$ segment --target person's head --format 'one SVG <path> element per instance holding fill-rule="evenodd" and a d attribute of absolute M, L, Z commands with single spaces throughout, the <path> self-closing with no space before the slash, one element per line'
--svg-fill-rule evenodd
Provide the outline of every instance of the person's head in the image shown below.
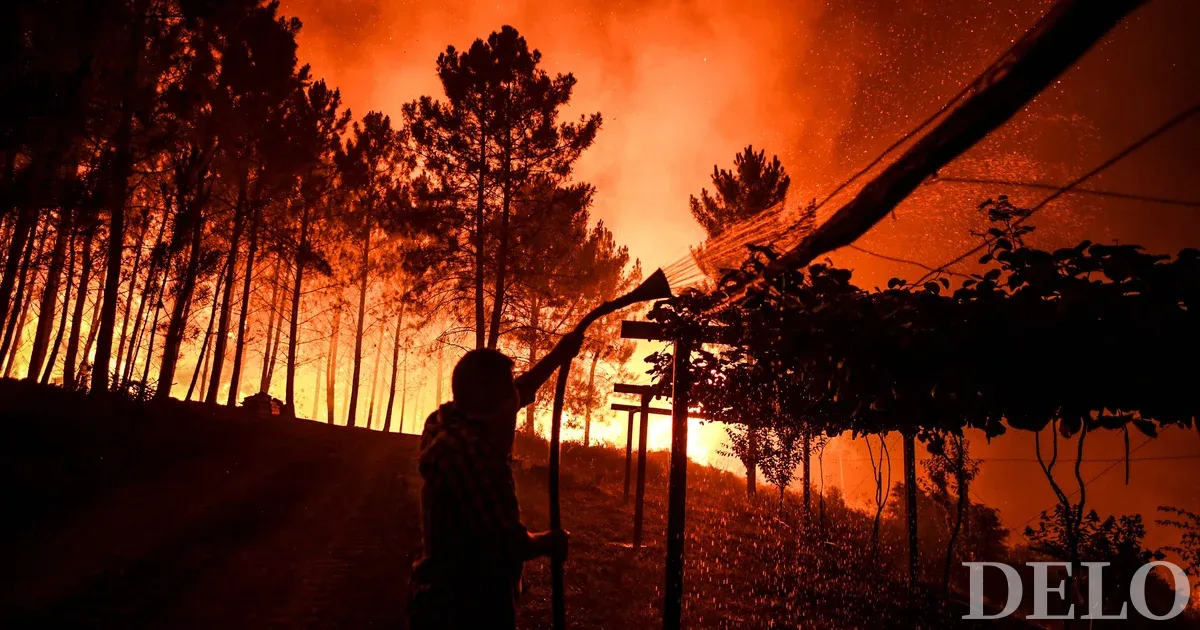
<path fill-rule="evenodd" d="M 519 406 L 519 398 L 513 375 L 513 361 L 502 353 L 492 349 L 475 349 L 466 353 L 455 366 L 452 376 L 452 390 L 455 406 L 467 416 L 492 423 L 497 422 L 514 423 Z"/>

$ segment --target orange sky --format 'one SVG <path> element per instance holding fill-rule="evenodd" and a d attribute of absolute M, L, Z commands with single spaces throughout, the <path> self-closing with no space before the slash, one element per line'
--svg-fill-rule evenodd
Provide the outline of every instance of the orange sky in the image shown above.
<path fill-rule="evenodd" d="M 374 108 L 398 117 L 402 104 L 424 94 L 441 95 L 433 64 L 448 43 L 463 48 L 504 24 L 514 25 L 542 54 L 548 71 L 573 73 L 578 80 L 571 115 L 601 111 L 605 122 L 595 146 L 581 159 L 576 175 L 598 187 L 594 211 L 649 269 L 675 261 L 703 237 L 687 210 L 687 197 L 706 185 L 714 163 L 728 168 L 736 151 L 747 144 L 778 154 L 793 177 L 792 202 L 820 196 L 932 111 L 1003 51 L 1042 14 L 1049 1 L 984 2 L 833 0 L 823 2 L 650 0 L 639 2 L 444 2 L 385 0 L 284 0 L 282 12 L 302 18 L 299 58 L 341 91 L 358 116 Z M 1118 29 L 1074 70 L 991 138 L 943 171 L 947 174 L 1063 183 L 1093 166 L 1188 105 L 1200 94 L 1200 59 L 1192 31 L 1200 19 L 1200 4 L 1190 0 L 1155 0 Z M 937 264 L 975 243 L 969 229 L 981 223 L 974 206 L 984 197 L 1007 192 L 1019 203 L 1034 203 L 1044 192 L 938 185 L 924 187 L 859 243 L 878 252 Z M 1137 242 L 1159 252 L 1200 244 L 1200 214 L 1194 209 L 1073 197 L 1051 205 L 1038 219 L 1034 245 L 1053 247 L 1081 240 Z M 1193 120 L 1090 183 L 1098 188 L 1199 200 L 1200 121 Z M 1200 502 L 1197 460 L 1152 460 L 1136 465 L 1133 488 L 1118 485 L 1119 471 L 1109 474 L 1090 498 L 1102 511 L 1150 513 L 1160 501 L 1195 508 Z M 997 463 L 985 467 L 976 491 L 1017 524 L 1054 501 L 1034 462 Z M 854 268 L 862 286 L 881 284 L 892 275 L 916 272 L 858 254 L 838 253 L 834 261 Z M 1032 457 L 1032 438 L 1022 433 L 979 447 L 980 456 Z M 1200 455 L 1195 433 L 1151 443 L 1138 456 Z M 846 484 L 853 487 L 867 474 L 858 445 L 846 445 Z M 707 427 L 693 441 L 700 459 L 709 460 L 720 429 Z M 1092 457 L 1115 457 L 1120 452 L 1120 437 L 1108 436 L 1094 441 Z M 666 444 L 667 425 L 656 424 L 654 444 Z M 623 441 L 623 425 L 599 432 Z M 1165 488 L 1168 473 L 1189 472 Z M 1097 473 L 1108 464 L 1089 464 Z"/>

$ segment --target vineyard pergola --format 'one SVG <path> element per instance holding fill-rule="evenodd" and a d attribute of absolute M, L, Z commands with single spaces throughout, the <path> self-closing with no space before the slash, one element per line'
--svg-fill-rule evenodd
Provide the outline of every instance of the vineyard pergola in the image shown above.
<path fill-rule="evenodd" d="M 794 241 L 791 228 L 766 236 L 735 231 L 737 243 L 707 244 L 691 267 L 714 269 L 715 251 L 752 251 L 742 267 L 723 275 L 712 292 L 689 291 L 656 306 L 649 316 L 656 326 L 627 321 L 627 327 L 642 326 L 635 338 L 670 340 L 673 352 L 656 356 L 656 374 L 673 399 L 664 628 L 681 627 L 687 415 L 694 387 L 714 386 L 703 394 L 716 418 L 723 407 L 713 377 L 731 362 L 763 362 L 777 378 L 763 382 L 792 421 L 804 421 L 810 431 L 834 435 L 848 430 L 857 435 L 899 432 L 904 436 L 910 577 L 917 578 L 915 441 L 937 444 L 972 427 L 996 437 L 1010 428 L 1079 437 L 1079 462 L 1088 431 L 1134 427 L 1151 436 L 1164 426 L 1193 426 L 1199 405 L 1186 392 L 1200 371 L 1190 360 L 1200 348 L 1200 327 L 1195 314 L 1200 291 L 1200 254 L 1188 249 L 1173 258 L 1149 255 L 1134 246 L 1080 245 L 1051 252 L 1026 248 L 1020 240 L 1032 212 L 1200 110 L 1195 106 L 1025 213 L 1003 215 L 980 246 L 914 283 L 894 279 L 885 290 L 867 292 L 851 285 L 849 271 L 809 264 L 823 254 L 853 243 L 919 185 L 1010 118 L 1142 2 L 1133 0 L 1104 3 L 1062 0 L 996 64 L 944 108 L 889 149 L 888 153 L 936 121 L 942 119 L 825 222 Z M 1078 531 L 1086 485 L 1080 480 L 1080 502 L 1074 508 L 1053 477 L 1058 441 L 1054 436 L 1054 456 L 1041 466 L 1070 518 L 1066 531 Z M 966 280 L 953 292 L 945 268 L 986 247 L 979 264 L 992 266 Z M 704 350 L 704 344 L 718 341 L 732 350 L 715 354 Z M 883 159 L 883 155 L 836 190 L 836 194 Z M 685 275 L 689 264 L 666 270 L 672 279 Z M 1070 559 L 1079 569 L 1077 549 Z"/>

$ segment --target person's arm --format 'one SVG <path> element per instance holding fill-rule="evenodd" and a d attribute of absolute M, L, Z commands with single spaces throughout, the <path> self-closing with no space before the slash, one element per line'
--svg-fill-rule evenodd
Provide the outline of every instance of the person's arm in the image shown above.
<path fill-rule="evenodd" d="M 552 350 L 527 371 L 514 379 L 520 396 L 520 403 L 522 407 L 533 402 L 539 389 L 558 367 L 571 361 L 579 352 L 585 337 L 581 331 L 572 330 L 561 338 Z"/>

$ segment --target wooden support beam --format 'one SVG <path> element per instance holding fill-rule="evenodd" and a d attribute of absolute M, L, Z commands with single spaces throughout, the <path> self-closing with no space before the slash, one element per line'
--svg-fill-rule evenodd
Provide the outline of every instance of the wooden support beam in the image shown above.
<path fill-rule="evenodd" d="M 902 432 L 903 445 L 904 474 L 906 487 L 905 498 L 908 551 L 908 575 L 910 583 L 917 584 L 919 576 L 918 532 L 917 525 L 918 516 L 915 441 L 915 433 L 909 432 Z"/>
<path fill-rule="evenodd" d="M 654 322 L 623 320 L 621 326 L 621 338 L 659 341 L 673 341 L 672 334 L 665 325 Z M 731 328 L 716 326 L 709 326 L 703 333 L 699 339 L 700 343 L 708 343 L 727 344 L 736 342 L 736 336 Z"/>
<path fill-rule="evenodd" d="M 628 417 L 624 477 L 623 505 L 629 504 L 630 492 L 632 453 L 632 444 L 634 428 L 635 409 L 628 409 Z"/>
<path fill-rule="evenodd" d="M 634 550 L 640 549 L 642 541 L 646 468 L 647 442 L 650 396 L 642 396 L 641 405 L 637 473 L 634 520 L 633 545 Z"/>
<path fill-rule="evenodd" d="M 651 385 L 624 383 L 615 383 L 613 388 L 614 393 L 621 394 L 644 395 L 648 394 L 653 396 L 655 388 Z"/>
<path fill-rule="evenodd" d="M 618 403 L 613 403 L 610 408 L 615 411 L 638 412 L 642 409 L 641 404 L 637 405 Z M 652 415 L 671 415 L 671 410 L 669 409 L 656 407 L 650 407 L 647 411 Z"/>
<path fill-rule="evenodd" d="M 680 339 L 675 342 L 674 355 L 672 397 L 673 401 L 672 426 L 672 439 L 668 497 L 668 518 L 666 536 L 667 547 L 663 625 L 664 630 L 680 630 L 682 609 L 684 562 L 684 530 L 686 510 L 686 493 L 688 426 L 688 411 L 690 388 L 690 362 L 692 343 L 690 339 Z"/>
<path fill-rule="evenodd" d="M 621 403 L 614 403 L 610 406 L 613 411 L 637 412 L 641 410 L 641 406 Z M 650 407 L 648 412 L 652 415 L 665 415 L 669 416 L 674 413 L 671 409 L 656 407 Z M 709 418 L 706 414 L 694 411 L 689 411 L 688 416 L 691 419 L 696 419 L 705 420 Z"/>

